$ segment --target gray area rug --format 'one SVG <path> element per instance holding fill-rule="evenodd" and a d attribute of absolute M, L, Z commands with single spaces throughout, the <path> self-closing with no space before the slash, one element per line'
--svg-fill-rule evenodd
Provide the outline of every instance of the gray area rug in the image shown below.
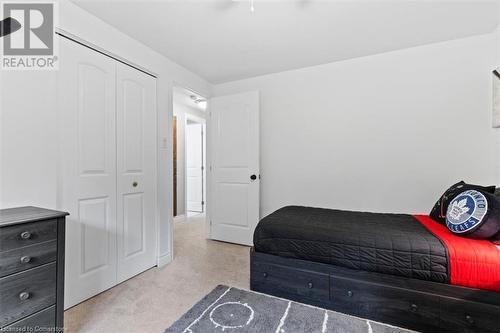
<path fill-rule="evenodd" d="M 164 332 L 169 333 L 179 332 L 188 333 L 233 333 L 260 332 L 291 333 L 295 332 L 342 333 L 395 333 L 412 332 L 404 329 L 359 318 L 262 294 L 219 285 Z"/>

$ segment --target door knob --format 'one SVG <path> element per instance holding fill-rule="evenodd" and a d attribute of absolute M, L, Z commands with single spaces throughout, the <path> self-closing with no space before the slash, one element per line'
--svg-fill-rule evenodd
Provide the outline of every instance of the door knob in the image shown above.
<path fill-rule="evenodd" d="M 138 182 L 135 182 L 135 180 L 132 184 L 133 187 L 137 187 L 138 186 Z"/>
<path fill-rule="evenodd" d="M 250 176 L 251 181 L 252 180 L 256 180 L 257 178 L 258 177 L 254 174 Z"/>

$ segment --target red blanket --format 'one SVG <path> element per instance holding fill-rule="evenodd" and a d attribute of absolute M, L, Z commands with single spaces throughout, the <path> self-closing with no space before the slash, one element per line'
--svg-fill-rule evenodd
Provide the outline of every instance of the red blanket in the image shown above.
<path fill-rule="evenodd" d="M 461 237 L 453 234 L 444 226 L 433 220 L 428 216 L 424 215 L 415 215 L 416 218 L 431 232 L 442 241 L 448 250 L 450 274 L 450 284 L 489 290 L 500 292 L 500 247 L 487 240 L 478 240 Z"/>

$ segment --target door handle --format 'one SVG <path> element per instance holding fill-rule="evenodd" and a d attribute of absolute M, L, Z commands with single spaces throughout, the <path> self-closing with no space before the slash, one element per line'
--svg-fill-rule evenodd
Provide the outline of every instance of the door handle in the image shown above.
<path fill-rule="evenodd" d="M 258 177 L 254 174 L 250 176 L 251 181 L 252 180 L 256 180 L 257 178 Z"/>

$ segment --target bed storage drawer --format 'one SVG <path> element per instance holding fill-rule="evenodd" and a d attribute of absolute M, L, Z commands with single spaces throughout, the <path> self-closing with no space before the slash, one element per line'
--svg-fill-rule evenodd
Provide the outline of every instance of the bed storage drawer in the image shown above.
<path fill-rule="evenodd" d="M 25 223 L 0 228 L 0 251 L 6 251 L 43 242 L 57 239 L 57 220 L 46 221 L 42 223 L 37 222 Z"/>
<path fill-rule="evenodd" d="M 491 305 L 487 305 L 475 302 L 465 302 L 453 298 L 441 297 L 440 308 L 441 306 L 441 328 L 450 332 L 465 332 L 498 333 L 500 330 L 500 306 Z"/>
<path fill-rule="evenodd" d="M 432 330 L 436 322 L 439 322 L 439 311 L 436 311 L 436 305 L 439 304 L 439 297 L 425 293 L 409 292 L 398 288 L 366 282 L 358 280 L 335 277 L 330 277 L 330 298 L 334 309 L 344 312 L 348 309 L 350 313 L 354 313 L 362 317 L 369 318 L 375 320 L 388 321 L 394 324 L 417 327 L 424 330 Z M 426 323 L 429 323 L 429 327 L 425 327 Z"/>
<path fill-rule="evenodd" d="M 375 320 L 388 321 L 396 325 L 400 324 L 410 328 L 410 326 L 421 329 L 425 327 L 426 323 L 430 323 L 428 328 L 430 331 L 439 320 L 439 311 L 436 311 L 436 305 L 439 304 L 439 297 L 426 293 L 409 292 L 402 289 L 385 285 L 365 282 L 360 280 L 331 276 L 330 281 L 330 298 L 334 309 L 344 312 L 348 309 L 349 313 L 353 313 L 362 317 L 369 318 Z"/>
<path fill-rule="evenodd" d="M 4 252 L 0 252 L 0 277 L 4 277 L 4 276 L 25 270 L 39 266 L 56 260 L 57 252 L 57 244 L 56 240 L 36 244 L 31 246 L 23 247 Z"/>
<path fill-rule="evenodd" d="M 262 263 L 252 265 L 251 277 L 252 283 L 257 283 L 259 288 L 275 292 L 283 296 L 288 295 L 296 295 L 300 297 L 304 297 L 319 301 L 329 301 L 329 278 L 328 274 L 324 274 L 277 265 Z"/>
<path fill-rule="evenodd" d="M 56 303 L 56 263 L 52 263 L 5 277 L 0 279 L 0 327 L 7 325 Z"/>

